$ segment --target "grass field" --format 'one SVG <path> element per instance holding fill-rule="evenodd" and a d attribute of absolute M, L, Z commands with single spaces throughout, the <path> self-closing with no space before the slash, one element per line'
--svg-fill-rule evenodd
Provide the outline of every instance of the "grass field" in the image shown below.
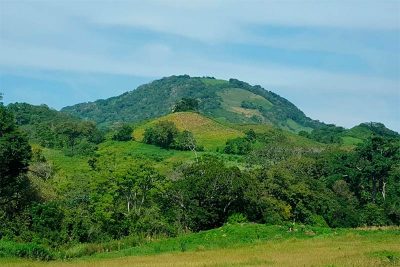
<path fill-rule="evenodd" d="M 5 266 L 156 266 L 326 266 L 400 266 L 400 228 L 380 230 L 374 230 L 334 229 L 310 227 L 298 228 L 294 231 L 288 231 L 288 227 L 258 225 L 254 224 L 245 224 L 241 225 L 230 225 L 220 228 L 193 234 L 150 242 L 140 246 L 113 252 L 95 254 L 91 256 L 68 261 L 59 261 L 43 262 L 14 259 L 0 259 L 0 265 Z"/>
<path fill-rule="evenodd" d="M 134 136 L 136 140 L 140 141 L 142 140 L 145 129 L 151 126 L 160 121 L 173 121 L 179 130 L 187 130 L 192 132 L 198 143 L 200 145 L 204 146 L 207 151 L 214 151 L 218 148 L 223 148 L 227 140 L 233 138 L 244 135 L 243 133 L 237 130 L 228 127 L 217 122 L 213 120 L 203 116 L 197 113 L 187 112 L 180 112 L 176 113 L 173 113 L 157 119 L 140 126 L 134 130 Z"/>

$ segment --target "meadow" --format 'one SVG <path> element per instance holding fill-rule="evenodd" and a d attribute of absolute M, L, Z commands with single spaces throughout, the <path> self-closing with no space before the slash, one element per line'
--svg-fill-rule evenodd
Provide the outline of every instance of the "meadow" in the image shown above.
<path fill-rule="evenodd" d="M 303 226 L 294 227 L 288 226 L 270 226 L 248 223 L 244 224 L 226 225 L 220 228 L 196 233 L 183 235 L 175 238 L 162 238 L 146 242 L 139 246 L 108 252 L 95 253 L 89 256 L 66 260 L 58 260 L 46 262 L 8 258 L 0 258 L 0 265 L 5 266 L 332 266 L 400 266 L 400 231 L 398 227 L 355 229 L 337 229 Z"/>

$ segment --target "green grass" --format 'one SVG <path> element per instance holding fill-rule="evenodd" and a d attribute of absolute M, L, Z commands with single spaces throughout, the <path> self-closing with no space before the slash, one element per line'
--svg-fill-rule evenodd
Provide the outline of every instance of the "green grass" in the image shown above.
<path fill-rule="evenodd" d="M 0 263 L 6 266 L 17 266 L 21 264 L 28 266 L 129 266 L 135 265 L 144 266 L 261 266 L 269 265 L 274 266 L 399 266 L 400 245 L 398 241 L 400 237 L 400 228 L 370 229 L 335 229 L 305 226 L 290 227 L 290 225 L 284 226 L 271 226 L 256 224 L 234 224 L 202 232 L 183 235 L 178 237 L 155 240 L 150 240 L 142 245 L 120 250 L 95 254 L 70 261 L 55 261 L 48 263 L 15 260 L 15 258 L 0 259 Z"/>
<path fill-rule="evenodd" d="M 342 136 L 343 144 L 343 145 L 348 146 L 353 146 L 363 142 L 363 140 L 362 139 L 349 136 L 344 136 L 343 138 Z"/>
<path fill-rule="evenodd" d="M 255 94 L 246 90 L 237 88 L 229 88 L 219 93 L 223 100 L 223 106 L 229 109 L 229 108 L 234 107 L 241 107 L 241 103 L 244 101 L 249 101 L 261 106 L 267 109 L 271 108 L 273 105 L 272 103 L 263 97 Z"/>
<path fill-rule="evenodd" d="M 239 114 L 247 118 L 251 118 L 252 116 L 263 117 L 259 110 L 255 109 L 249 109 L 241 107 L 241 102 L 246 101 L 251 102 L 266 109 L 270 109 L 273 105 L 272 103 L 263 97 L 255 94 L 243 89 L 235 88 L 229 88 L 218 93 L 222 98 L 222 107 L 226 110 L 235 113 Z"/>
<path fill-rule="evenodd" d="M 313 129 L 309 127 L 305 127 L 299 124 L 293 120 L 291 119 L 287 119 L 286 122 L 286 127 L 283 126 L 282 128 L 293 132 L 297 133 L 301 131 L 311 132 Z"/>
<path fill-rule="evenodd" d="M 161 172 L 164 173 L 168 172 L 172 168 L 174 164 L 181 162 L 194 160 L 195 156 L 193 152 L 189 151 L 182 151 L 163 149 L 154 145 L 150 145 L 135 141 L 124 142 L 112 141 L 107 141 L 100 144 L 98 152 L 100 157 L 111 158 L 118 167 L 124 164 L 131 164 L 134 159 L 146 159 L 154 162 L 153 166 Z"/>
<path fill-rule="evenodd" d="M 66 156 L 63 151 L 60 150 L 44 148 L 43 153 L 47 160 L 51 162 L 60 176 L 81 174 L 83 172 L 87 172 L 90 170 L 89 166 L 87 162 L 89 158 L 82 156 Z"/>
<path fill-rule="evenodd" d="M 179 130 L 187 130 L 192 132 L 199 145 L 203 146 L 208 151 L 214 151 L 218 148 L 221 149 L 224 147 L 227 140 L 235 137 L 244 136 L 243 132 L 231 128 L 200 114 L 191 112 L 180 112 L 176 113 L 173 113 L 154 120 L 137 127 L 134 131 L 134 136 L 136 140 L 140 141 L 142 140 L 145 129 L 160 121 L 173 121 Z"/>

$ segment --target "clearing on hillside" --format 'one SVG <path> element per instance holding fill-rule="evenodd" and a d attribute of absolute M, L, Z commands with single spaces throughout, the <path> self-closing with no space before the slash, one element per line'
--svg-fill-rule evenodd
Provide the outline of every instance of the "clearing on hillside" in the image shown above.
<path fill-rule="evenodd" d="M 140 141 L 143 139 L 143 135 L 146 128 L 150 127 L 160 121 L 173 121 L 179 130 L 187 130 L 192 132 L 199 145 L 203 146 L 208 151 L 214 150 L 218 148 L 223 148 L 227 140 L 233 138 L 244 136 L 244 133 L 240 131 L 221 124 L 209 118 L 205 117 L 200 114 L 191 112 L 177 112 L 156 119 L 138 127 L 138 128 L 134 130 L 134 136 L 136 140 Z"/>

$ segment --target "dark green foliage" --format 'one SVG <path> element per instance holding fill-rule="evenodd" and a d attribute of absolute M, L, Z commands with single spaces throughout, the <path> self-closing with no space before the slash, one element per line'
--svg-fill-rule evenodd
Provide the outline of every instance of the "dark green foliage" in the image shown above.
<path fill-rule="evenodd" d="M 243 212 L 246 208 L 245 192 L 248 184 L 252 181 L 238 169 L 234 167 L 227 167 L 220 160 L 210 157 L 206 157 L 183 170 L 181 179 L 174 182 L 168 194 L 169 194 L 171 201 L 175 205 L 174 209 L 177 217 L 182 225 L 196 231 L 221 226 L 227 219 L 229 215 L 235 212 Z"/>
<path fill-rule="evenodd" d="M 400 203 L 400 177 L 399 173 L 400 155 L 400 143 L 399 139 L 376 137 L 372 137 L 363 143 L 359 144 L 355 151 L 350 153 L 341 151 L 327 154 L 318 160 L 324 161 L 322 169 L 324 177 L 326 176 L 328 183 L 336 193 L 336 199 L 339 205 L 337 210 L 344 214 L 350 214 L 347 222 L 340 221 L 340 216 L 332 218 L 332 223 L 345 226 L 364 225 L 381 225 L 390 223 L 399 225 Z M 347 185 L 341 182 L 344 187 L 339 192 L 337 186 L 339 180 L 344 180 Z M 348 185 L 348 189 L 344 188 Z"/>
<path fill-rule="evenodd" d="M 40 242 L 49 244 L 54 245 L 61 243 L 60 232 L 62 228 L 62 224 L 64 215 L 62 210 L 60 209 L 60 205 L 54 202 L 48 202 L 46 203 L 33 205 L 33 206 L 30 210 L 29 214 L 31 218 L 31 222 L 30 229 L 40 238 Z"/>
<path fill-rule="evenodd" d="M 144 134 L 143 141 L 148 144 L 153 144 L 159 146 L 163 148 L 169 148 L 173 146 L 174 140 L 177 136 L 178 134 L 178 130 L 173 122 L 167 121 L 161 121 L 152 127 L 146 129 Z"/>
<path fill-rule="evenodd" d="M 44 105 L 39 106 L 35 106 L 23 103 L 14 103 L 16 104 L 11 104 L 7 107 L 15 114 L 17 124 L 28 134 L 30 140 L 45 147 L 63 149 L 67 155 L 91 155 L 96 149 L 96 144 L 100 143 L 104 138 L 102 133 L 96 128 L 95 124 L 87 121 L 82 121 L 67 114 L 53 110 Z"/>
<path fill-rule="evenodd" d="M 234 139 L 229 139 L 226 143 L 226 145 L 224 149 L 224 152 L 228 154 L 245 155 L 249 153 L 252 149 L 252 144 L 256 143 L 257 136 L 253 129 L 251 129 L 246 132 L 246 136 L 242 138 L 243 137 L 239 137 Z"/>
<path fill-rule="evenodd" d="M 197 143 L 193 135 L 190 131 L 184 130 L 183 132 L 179 132 L 174 123 L 169 121 L 162 121 L 151 127 L 146 129 L 144 134 L 143 141 L 148 144 L 156 145 L 160 147 L 168 149 L 170 148 L 180 150 L 195 150 L 199 151 L 203 150 L 202 148 L 197 146 Z"/>
<path fill-rule="evenodd" d="M 211 117 L 222 119 L 234 123 L 253 122 L 260 123 L 270 123 L 279 127 L 285 127 L 293 130 L 287 120 L 292 120 L 303 127 L 316 128 L 324 124 L 306 117 L 304 113 L 287 100 L 257 85 L 253 86 L 241 81 L 234 79 L 226 81 L 182 75 L 168 77 L 140 86 L 134 91 L 127 92 L 119 96 L 93 102 L 89 103 L 83 103 L 62 109 L 61 110 L 82 118 L 93 120 L 102 125 L 109 125 L 116 122 L 125 122 L 130 123 L 158 117 L 168 114 L 173 110 L 178 111 L 197 110 L 201 113 Z M 272 104 L 271 108 L 267 109 L 263 107 L 247 101 L 242 103 L 246 108 L 257 109 L 262 115 L 262 117 L 249 118 L 241 114 L 228 109 L 223 104 L 223 99 L 219 94 L 225 90 L 228 91 L 234 88 L 239 88 L 255 94 L 264 98 Z"/>
<path fill-rule="evenodd" d="M 130 125 L 124 124 L 118 128 L 112 137 L 113 140 L 120 141 L 128 141 L 133 140 L 132 134 L 133 130 L 133 126 L 132 128 Z"/>
<path fill-rule="evenodd" d="M 174 107 L 173 111 L 176 112 L 195 111 L 197 111 L 199 107 L 199 102 L 197 99 L 187 98 L 182 98 L 179 102 L 178 101 Z"/>
<path fill-rule="evenodd" d="M 185 151 L 186 150 L 194 150 L 196 149 L 199 150 L 199 151 L 203 149 L 199 149 L 196 143 L 196 141 L 193 135 L 190 131 L 185 130 L 182 132 L 178 133 L 174 141 L 173 148 L 179 150 Z"/>
<path fill-rule="evenodd" d="M 252 102 L 248 101 L 242 101 L 241 103 L 241 107 L 248 109 L 262 109 L 263 107 L 256 104 Z"/>
<path fill-rule="evenodd" d="M 48 249 L 41 245 L 34 243 L 18 243 L 7 241 L 0 241 L 0 257 L 17 257 L 33 259 L 38 260 L 44 260 L 46 261 L 54 259 L 54 255 Z"/>
<path fill-rule="evenodd" d="M 257 137 L 257 135 L 253 129 L 249 129 L 251 130 L 246 131 L 246 139 L 253 143 L 256 141 Z"/>
<path fill-rule="evenodd" d="M 394 138 L 398 138 L 400 137 L 399 133 L 398 133 L 387 128 L 386 128 L 384 124 L 376 122 L 370 122 L 366 123 L 362 123 L 359 125 L 352 128 L 348 131 L 348 135 L 354 137 L 362 139 L 366 139 L 374 135 L 383 137 Z"/>
<path fill-rule="evenodd" d="M 345 130 L 343 127 L 338 127 L 334 125 L 325 125 L 327 126 L 320 127 L 315 129 L 310 133 L 303 131 L 299 132 L 299 135 L 302 136 L 318 141 L 318 142 L 330 144 L 333 143 L 342 143 L 342 137 Z"/>
<path fill-rule="evenodd" d="M 26 175 L 27 170 L 30 158 L 31 158 L 31 148 L 25 135 L 21 133 L 15 124 L 13 116 L 9 110 L 0 104 L 0 212 L 2 211 L 11 215 L 17 212 L 32 199 L 34 198 L 34 194 Z"/>
<path fill-rule="evenodd" d="M 224 150 L 225 153 L 230 154 L 244 155 L 250 152 L 251 150 L 251 142 L 246 138 L 242 138 L 238 137 L 240 138 L 231 139 L 227 141 Z"/>
<path fill-rule="evenodd" d="M 301 136 L 306 137 L 319 142 L 329 144 L 342 144 L 345 137 L 350 137 L 362 140 L 366 140 L 373 136 L 377 136 L 391 138 L 398 138 L 400 134 L 385 127 L 382 123 L 371 122 L 369 123 L 363 123 L 359 125 L 347 130 L 342 127 L 338 127 L 332 124 L 321 126 L 313 130 L 309 133 L 304 131 L 300 131 L 299 134 Z"/>

